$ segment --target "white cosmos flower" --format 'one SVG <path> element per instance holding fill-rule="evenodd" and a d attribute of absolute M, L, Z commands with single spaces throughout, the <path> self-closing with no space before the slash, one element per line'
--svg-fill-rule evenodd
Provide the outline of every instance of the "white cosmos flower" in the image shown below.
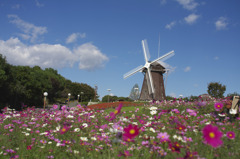
<path fill-rule="evenodd" d="M 153 120 L 155 118 L 150 117 L 149 120 Z"/>
<path fill-rule="evenodd" d="M 57 143 L 56 145 L 57 147 L 61 145 L 61 143 Z"/>
<path fill-rule="evenodd" d="M 91 140 L 97 140 L 96 137 L 91 137 Z"/>
<path fill-rule="evenodd" d="M 158 110 L 156 109 L 158 108 L 153 106 L 149 108 L 151 111 L 154 110 Z"/>
<path fill-rule="evenodd" d="M 88 116 L 91 118 L 95 118 L 95 116 L 93 114 L 92 116 Z"/>
<path fill-rule="evenodd" d="M 205 125 L 207 125 L 211 124 L 210 120 L 209 122 L 206 122 Z"/>
<path fill-rule="evenodd" d="M 76 128 L 75 127 L 74 132 L 79 132 L 80 130 L 80 128 Z"/>
<path fill-rule="evenodd" d="M 153 111 L 150 111 L 151 116 L 152 115 L 157 114 L 157 111 L 155 110 L 151 110 Z"/>
<path fill-rule="evenodd" d="M 39 135 L 45 135 L 49 133 L 46 132 L 42 132 L 44 133 L 40 133 Z"/>
<path fill-rule="evenodd" d="M 79 154 L 79 151 L 75 150 L 73 150 L 74 154 Z"/>
<path fill-rule="evenodd" d="M 83 123 L 82 126 L 87 127 L 88 127 L 88 124 L 87 123 Z"/>
<path fill-rule="evenodd" d="M 31 135 L 29 133 L 25 133 L 26 137 L 27 136 Z"/>
<path fill-rule="evenodd" d="M 43 127 L 47 126 L 47 122 L 46 124 L 43 124 L 42 127 Z"/>
<path fill-rule="evenodd" d="M 75 117 L 71 115 L 69 115 L 68 114 L 67 118 L 71 119 Z"/>
<path fill-rule="evenodd" d="M 156 131 L 151 127 L 149 130 L 155 133 Z"/>
<path fill-rule="evenodd" d="M 31 129 L 30 128 L 26 128 L 27 131 L 31 131 Z"/>
<path fill-rule="evenodd" d="M 164 130 L 165 130 L 165 126 L 161 129 Z"/>
<path fill-rule="evenodd" d="M 136 122 L 132 122 L 133 125 L 138 125 L 138 123 Z"/>
<path fill-rule="evenodd" d="M 88 141 L 87 137 L 81 137 L 79 138 L 83 141 Z"/>
<path fill-rule="evenodd" d="M 56 131 L 59 131 L 61 127 L 60 126 L 59 124 L 56 128 Z"/>

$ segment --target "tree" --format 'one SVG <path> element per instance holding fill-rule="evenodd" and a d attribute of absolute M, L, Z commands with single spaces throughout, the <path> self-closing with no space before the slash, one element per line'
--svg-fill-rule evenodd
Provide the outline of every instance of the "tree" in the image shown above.
<path fill-rule="evenodd" d="M 225 93 L 226 89 L 226 86 L 221 84 L 218 82 L 212 82 L 208 84 L 208 94 L 213 97 L 218 98 L 222 98 L 224 93 Z"/>
<path fill-rule="evenodd" d="M 232 93 L 230 93 L 226 96 L 228 97 L 235 96 L 240 96 L 240 94 L 236 92 Z"/>
<path fill-rule="evenodd" d="M 139 88 L 138 84 L 135 84 L 131 90 L 129 97 L 130 99 L 134 100 L 138 100 L 139 98 Z"/>

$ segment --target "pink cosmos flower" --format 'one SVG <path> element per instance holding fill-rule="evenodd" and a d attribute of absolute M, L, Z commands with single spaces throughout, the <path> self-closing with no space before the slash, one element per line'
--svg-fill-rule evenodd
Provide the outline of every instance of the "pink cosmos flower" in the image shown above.
<path fill-rule="evenodd" d="M 168 136 L 167 132 L 161 133 L 162 132 L 158 133 L 157 138 L 161 139 L 160 140 L 160 142 L 165 142 L 170 141 L 169 138 L 169 134 Z"/>
<path fill-rule="evenodd" d="M 186 109 L 186 112 L 188 112 L 190 116 L 196 116 L 197 114 L 195 110 L 190 109 Z"/>
<path fill-rule="evenodd" d="M 230 139 L 235 139 L 235 133 L 232 131 L 228 131 L 226 134 L 226 136 Z"/>
<path fill-rule="evenodd" d="M 54 110 L 58 109 L 58 105 L 54 104 L 53 107 L 53 109 L 56 109 Z"/>
<path fill-rule="evenodd" d="M 217 103 L 215 103 L 214 106 L 216 111 L 220 111 L 223 107 L 223 104 L 219 102 Z"/>
<path fill-rule="evenodd" d="M 66 105 L 63 105 L 61 108 L 62 110 L 66 110 L 67 109 Z"/>
<path fill-rule="evenodd" d="M 202 131 L 204 140 L 205 140 L 204 142 L 210 145 L 215 148 L 221 146 L 223 143 L 221 139 L 222 135 L 223 135 L 221 131 L 218 130 L 218 127 L 210 125 L 206 125 L 203 129 Z"/>
<path fill-rule="evenodd" d="M 122 157 L 121 156 L 125 157 L 132 156 L 132 153 L 131 155 L 129 151 L 124 151 L 124 153 L 120 152 L 119 151 L 118 157 Z"/>

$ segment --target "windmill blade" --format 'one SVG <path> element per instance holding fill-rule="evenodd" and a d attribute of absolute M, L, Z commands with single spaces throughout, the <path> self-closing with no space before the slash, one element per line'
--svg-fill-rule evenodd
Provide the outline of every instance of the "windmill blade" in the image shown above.
<path fill-rule="evenodd" d="M 144 55 L 145 61 L 148 62 L 150 58 L 150 55 L 147 43 L 147 42 L 146 38 L 145 40 L 142 40 L 142 44 Z"/>
<path fill-rule="evenodd" d="M 164 61 L 169 58 L 173 56 L 174 56 L 174 51 L 170 51 L 170 52 L 158 58 L 150 63 L 150 64 L 154 64 L 152 63 L 162 60 L 160 61 Z"/>
<path fill-rule="evenodd" d="M 149 79 L 150 83 L 149 81 L 150 84 L 151 92 L 149 92 L 150 94 L 153 93 L 154 95 L 154 89 L 152 77 L 150 67 L 148 69 L 147 67 Z M 148 87 L 149 87 L 149 86 L 148 85 Z"/>
<path fill-rule="evenodd" d="M 140 71 L 144 68 L 143 65 L 141 65 L 136 68 L 132 70 L 125 74 L 124 74 L 123 78 L 125 79 Z"/>

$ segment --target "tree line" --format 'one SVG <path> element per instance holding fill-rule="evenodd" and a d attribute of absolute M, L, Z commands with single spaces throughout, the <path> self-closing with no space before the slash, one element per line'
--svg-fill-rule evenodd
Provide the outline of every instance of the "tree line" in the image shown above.
<path fill-rule="evenodd" d="M 7 61 L 5 57 L 0 54 L 0 110 L 6 106 L 10 106 L 18 110 L 21 109 L 22 104 L 30 106 L 43 107 L 43 93 L 48 92 L 47 98 L 49 103 L 55 103 L 64 102 L 68 97 L 68 93 L 71 93 L 71 99 L 73 100 L 78 99 L 78 95 L 80 95 L 81 101 L 88 101 L 95 98 L 95 90 L 90 86 L 88 84 L 73 82 L 69 80 L 58 74 L 57 70 L 50 68 L 42 69 L 38 66 L 31 67 L 27 66 L 18 66 L 10 65 Z M 83 94 L 80 93 L 83 92 Z"/>

